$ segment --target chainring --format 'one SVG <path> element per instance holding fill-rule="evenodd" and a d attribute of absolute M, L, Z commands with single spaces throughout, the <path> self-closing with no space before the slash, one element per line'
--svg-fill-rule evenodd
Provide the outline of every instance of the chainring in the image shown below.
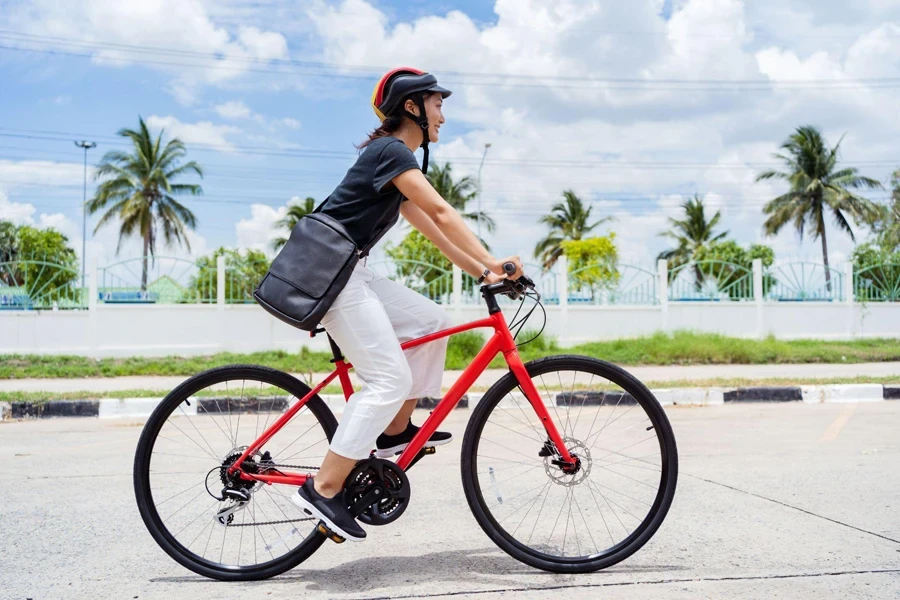
<path fill-rule="evenodd" d="M 370 458 L 359 462 L 347 478 L 344 493 L 344 497 L 348 507 L 352 507 L 369 492 L 377 488 L 381 488 L 380 499 L 369 505 L 356 517 L 359 521 L 371 525 L 384 525 L 392 522 L 401 516 L 408 506 L 410 495 L 410 484 L 404 471 L 391 461 L 377 458 Z"/>

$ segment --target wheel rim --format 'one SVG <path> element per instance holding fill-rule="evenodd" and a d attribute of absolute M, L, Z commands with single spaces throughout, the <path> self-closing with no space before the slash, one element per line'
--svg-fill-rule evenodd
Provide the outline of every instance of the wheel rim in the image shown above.
<path fill-rule="evenodd" d="M 643 393 L 626 381 L 612 382 L 600 367 L 594 373 L 581 365 L 574 367 L 551 365 L 530 369 L 533 381 L 568 448 L 580 463 L 575 471 L 567 474 L 557 456 L 538 456 L 548 439 L 531 405 L 517 386 L 494 402 L 484 420 L 473 450 L 475 494 L 495 530 L 514 546 L 531 555 L 557 563 L 577 563 L 611 557 L 632 544 L 650 528 L 664 500 L 669 476 L 668 450 L 660 433 L 660 416 L 640 402 Z"/>
<path fill-rule="evenodd" d="M 143 475 L 148 499 L 148 511 L 163 536 L 185 557 L 201 565 L 220 571 L 259 569 L 278 562 L 307 544 L 321 543 L 313 521 L 289 500 L 296 489 L 288 486 L 228 482 L 226 466 L 297 400 L 297 396 L 282 385 L 253 374 L 238 376 L 224 372 L 222 377 L 180 390 L 179 401 L 159 424 L 148 449 L 149 459 Z M 262 472 L 276 464 L 314 467 L 290 471 L 313 473 L 325 456 L 331 433 L 309 406 L 304 406 L 290 421 L 251 457 L 245 468 Z M 244 505 L 221 494 L 225 489 L 238 489 L 250 497 Z"/>

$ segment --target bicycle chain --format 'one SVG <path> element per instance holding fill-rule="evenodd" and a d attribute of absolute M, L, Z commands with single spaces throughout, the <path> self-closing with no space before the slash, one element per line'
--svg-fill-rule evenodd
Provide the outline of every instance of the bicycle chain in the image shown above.
<path fill-rule="evenodd" d="M 313 517 L 306 518 L 298 519 L 275 521 L 256 523 L 244 523 L 238 524 L 230 523 L 225 526 L 227 527 L 247 527 L 254 526 L 273 525 L 289 523 L 294 523 L 304 521 L 310 521 L 316 519 Z"/>
<path fill-rule="evenodd" d="M 243 523 L 239 524 L 233 523 L 228 523 L 225 527 L 246 527 L 285 524 L 316 520 L 313 516 L 307 518 L 293 519 L 276 521 L 272 521 L 256 523 Z M 299 469 L 310 469 L 319 470 L 320 467 L 311 466 L 265 463 L 265 468 L 272 468 L 277 467 Z"/>

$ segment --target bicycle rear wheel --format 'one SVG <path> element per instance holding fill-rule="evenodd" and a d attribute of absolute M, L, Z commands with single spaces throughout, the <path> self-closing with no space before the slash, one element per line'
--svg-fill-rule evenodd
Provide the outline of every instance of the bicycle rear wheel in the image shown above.
<path fill-rule="evenodd" d="M 643 546 L 660 527 L 674 496 L 678 472 L 675 438 L 662 407 L 645 386 L 617 366 L 585 356 L 553 356 L 526 363 L 527 370 L 567 446 L 568 451 L 580 459 L 576 473 L 564 472 L 544 429 L 512 373 L 505 375 L 481 398 L 470 419 L 462 446 L 462 476 L 464 492 L 475 518 L 490 538 L 505 552 L 531 566 L 552 572 L 579 573 L 595 571 L 622 561 Z"/>
<path fill-rule="evenodd" d="M 134 466 L 134 488 L 141 517 L 156 542 L 176 561 L 200 575 L 222 580 L 255 580 L 271 577 L 296 566 L 319 548 L 326 538 L 315 530 L 316 523 L 289 501 L 296 488 L 275 484 L 229 480 L 226 469 L 286 410 L 310 391 L 309 387 L 287 374 L 260 366 L 236 365 L 212 369 L 189 379 L 172 391 L 157 407 L 146 424 L 137 447 Z M 329 447 L 338 422 L 317 394 L 243 465 L 247 472 L 265 473 L 274 470 L 315 473 Z M 226 495 L 225 490 L 250 498 L 242 503 Z"/>

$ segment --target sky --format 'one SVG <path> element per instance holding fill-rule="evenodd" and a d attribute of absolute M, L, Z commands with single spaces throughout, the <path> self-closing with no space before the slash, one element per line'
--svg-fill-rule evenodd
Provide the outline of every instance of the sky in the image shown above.
<path fill-rule="evenodd" d="M 440 143 L 432 145 L 432 161 L 451 162 L 455 174 L 475 177 L 485 148 L 481 202 L 499 226 L 485 237 L 498 257 L 517 253 L 527 260 L 546 227 L 537 222 L 571 188 L 593 208 L 592 216 L 614 218 L 596 232 L 614 231 L 622 262 L 649 266 L 668 241 L 658 235 L 695 192 L 705 197 L 709 211 L 722 211 L 721 227 L 742 245 L 763 242 L 774 246 L 778 261 L 821 260 L 821 245 L 786 228 L 774 238 L 762 236 L 763 204 L 786 190 L 778 182 L 754 182 L 759 171 L 780 166 L 771 155 L 798 125 L 817 125 L 832 145 L 842 138 L 841 162 L 886 183 L 900 161 L 900 0 L 752 0 L 541 1 L 537 0 L 458 1 L 184 0 L 85 0 L 78 2 L 0 0 L 0 218 L 60 229 L 81 252 L 83 151 L 72 142 L 84 139 L 98 143 L 88 154 L 88 196 L 96 186 L 91 169 L 107 151 L 124 149 L 118 129 L 136 127 L 140 114 L 153 131 L 180 138 L 204 169 L 203 196 L 186 200 L 200 223 L 190 236 L 191 248 L 160 249 L 161 254 L 189 257 L 223 246 L 269 250 L 275 222 L 294 198 L 326 198 L 356 158 L 355 146 L 378 124 L 368 102 L 378 75 L 400 64 L 432 71 L 454 94 L 445 101 Z M 88 217 L 88 247 L 101 264 L 115 257 L 118 233 L 114 224 L 91 234 L 100 214 Z M 853 250 L 850 238 L 829 224 L 830 259 L 839 263 Z M 140 256 L 139 240 L 124 242 L 119 258 Z M 397 241 L 406 230 L 398 226 L 387 239 Z M 867 197 L 884 200 L 888 192 L 873 191 Z"/>

